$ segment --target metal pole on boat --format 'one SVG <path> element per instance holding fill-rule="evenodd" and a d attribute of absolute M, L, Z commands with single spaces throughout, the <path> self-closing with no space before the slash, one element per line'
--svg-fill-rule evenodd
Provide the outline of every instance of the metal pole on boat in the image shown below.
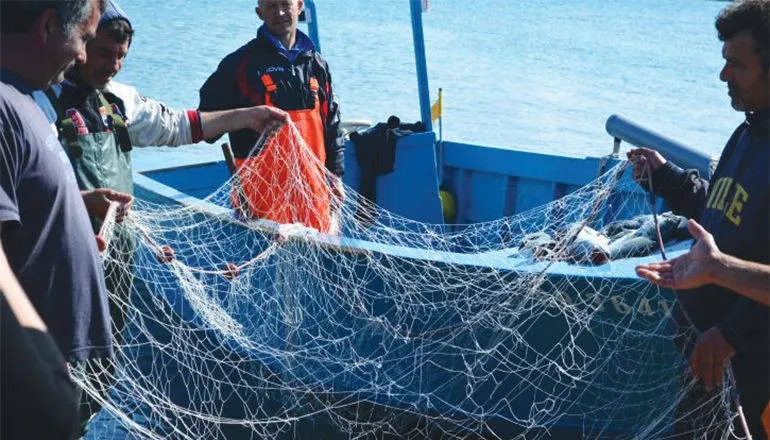
<path fill-rule="evenodd" d="M 418 83 L 418 89 L 422 122 L 425 126 L 427 131 L 432 131 L 431 108 L 425 50 L 422 19 L 422 5 L 421 0 L 410 0 L 410 8 L 411 12 L 415 59 Z"/>
<path fill-rule="evenodd" d="M 307 23 L 309 36 L 315 45 L 317 52 L 322 53 L 321 48 L 318 29 L 319 29 L 318 22 L 318 18 L 316 6 L 314 0 L 305 0 L 304 4 L 305 12 L 305 19 Z"/>
<path fill-rule="evenodd" d="M 617 140 L 619 139 L 635 146 L 642 146 L 652 148 L 659 151 L 668 159 L 677 164 L 686 168 L 696 168 L 704 178 L 710 178 L 712 171 L 711 167 L 712 161 L 710 156 L 704 153 L 676 141 L 654 131 L 643 127 L 619 115 L 613 114 L 608 119 L 606 123 L 606 131 Z"/>
<path fill-rule="evenodd" d="M 439 88 L 439 92 L 440 112 L 441 112 L 438 119 L 439 127 L 439 143 L 443 143 L 443 99 L 442 92 L 443 92 L 442 88 Z"/>

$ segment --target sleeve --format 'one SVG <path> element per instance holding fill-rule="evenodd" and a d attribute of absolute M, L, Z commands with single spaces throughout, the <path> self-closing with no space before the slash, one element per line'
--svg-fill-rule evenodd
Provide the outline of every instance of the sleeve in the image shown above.
<path fill-rule="evenodd" d="M 140 95 L 135 88 L 111 81 L 106 91 L 114 95 L 123 101 L 128 121 L 128 130 L 132 145 L 137 147 L 152 146 L 179 146 L 196 142 L 195 134 L 198 133 L 198 142 L 200 138 L 200 121 L 197 112 L 173 109 L 158 101 Z"/>
<path fill-rule="evenodd" d="M 709 182 L 700 177 L 698 170 L 684 170 L 669 161 L 652 174 L 653 182 L 653 192 L 662 197 L 669 205 L 675 214 L 699 220 L 707 202 Z M 719 161 L 716 169 L 713 174 L 715 176 L 719 175 L 722 168 L 734 150 L 740 137 L 747 126 L 744 122 L 736 129 L 726 144 Z"/>
<path fill-rule="evenodd" d="M 75 388 L 69 378 L 64 360 L 50 334 L 22 327 L 12 312 L 4 296 L 0 293 L 1 300 L 2 326 L 0 350 L 1 376 L 2 401 L 0 405 L 2 409 L 2 438 L 72 438 L 77 424 L 77 409 Z"/>
<path fill-rule="evenodd" d="M 326 75 L 326 82 L 324 86 L 325 99 L 322 105 L 322 114 L 324 117 L 324 131 L 326 151 L 326 168 L 338 176 L 344 175 L 344 162 L 345 140 L 344 132 L 340 128 L 341 116 L 338 102 L 334 93 L 332 82 L 332 78 L 327 64 L 324 60 L 323 65 Z"/>
<path fill-rule="evenodd" d="M 706 204 L 709 182 L 701 178 L 697 170 L 684 170 L 669 161 L 652 173 L 653 185 L 653 192 L 663 198 L 675 214 L 698 220 Z"/>
<path fill-rule="evenodd" d="M 233 97 L 237 95 L 237 86 L 235 80 L 235 73 L 231 67 L 232 61 L 229 56 L 220 63 L 216 71 L 212 73 L 199 90 L 199 103 L 198 110 L 202 112 L 216 111 L 233 109 L 237 107 Z M 221 136 L 206 140 L 207 142 L 212 143 L 217 141 Z"/>
<path fill-rule="evenodd" d="M 725 319 L 717 325 L 725 338 L 738 353 L 752 340 L 766 340 L 770 335 L 770 327 L 768 327 L 768 317 L 770 314 L 770 308 L 747 298 L 741 297 L 732 307 Z"/>
<path fill-rule="evenodd" d="M 19 162 L 18 149 L 15 141 L 14 131 L 10 129 L 5 116 L 2 114 L 0 122 L 0 223 L 10 222 L 12 224 L 20 224 L 20 214 L 18 204 L 17 192 L 19 171 Z"/>
<path fill-rule="evenodd" d="M 0 188 L 0 223 L 10 222 L 14 223 L 18 223 L 20 220 L 17 203 L 10 197 L 5 189 L 4 180 L 0 178 L 3 182 L 2 188 Z"/>

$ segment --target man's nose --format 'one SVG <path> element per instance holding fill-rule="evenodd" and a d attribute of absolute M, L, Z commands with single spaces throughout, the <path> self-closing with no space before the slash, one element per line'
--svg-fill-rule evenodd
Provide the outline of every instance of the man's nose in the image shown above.
<path fill-rule="evenodd" d="M 75 63 L 81 65 L 86 63 L 87 59 L 87 53 L 85 49 L 85 45 L 83 45 L 82 49 L 78 51 L 78 52 L 75 58 Z"/>
<path fill-rule="evenodd" d="M 724 82 L 728 82 L 732 77 L 732 70 L 728 64 L 725 64 L 725 65 L 720 72 L 719 76 L 720 80 Z"/>

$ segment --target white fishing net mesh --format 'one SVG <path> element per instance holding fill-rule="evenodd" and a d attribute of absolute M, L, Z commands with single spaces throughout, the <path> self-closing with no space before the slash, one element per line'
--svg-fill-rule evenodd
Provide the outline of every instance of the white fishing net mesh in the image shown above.
<path fill-rule="evenodd" d="M 637 279 L 621 260 L 594 266 L 584 260 L 593 256 L 577 238 L 580 228 L 598 229 L 625 216 L 651 212 L 646 200 L 627 176 L 625 163 L 612 168 L 588 185 L 540 208 L 487 223 L 451 226 L 419 223 L 380 209 L 347 187 L 343 203 L 334 204 L 334 180 L 289 125 L 267 143 L 280 147 L 290 188 L 283 206 L 317 207 L 314 193 L 332 206 L 328 235 L 307 227 L 250 219 L 233 211 L 232 203 L 252 178 L 273 184 L 273 176 L 242 176 L 228 181 L 201 202 L 180 204 L 157 197 L 138 197 L 127 221 L 110 230 L 110 250 L 103 255 L 106 269 L 115 280 L 111 294 L 115 311 L 126 318 L 116 324 L 116 357 L 75 370 L 75 379 L 102 409 L 90 423 L 88 438 L 166 438 L 185 439 L 238 438 L 538 438 L 674 438 L 673 425 L 684 431 L 681 438 L 730 438 L 735 414 L 728 387 L 712 394 L 705 401 L 684 405 L 690 389 L 697 386 L 676 346 L 686 339 L 670 317 L 675 295 Z M 536 233 L 548 232 L 553 239 L 547 248 L 521 246 Z M 324 182 L 324 188 L 308 186 L 308 178 Z"/>

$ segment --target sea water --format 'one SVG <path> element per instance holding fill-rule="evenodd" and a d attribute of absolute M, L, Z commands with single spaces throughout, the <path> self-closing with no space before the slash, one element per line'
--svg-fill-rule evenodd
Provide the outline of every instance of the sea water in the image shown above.
<path fill-rule="evenodd" d="M 699 0 L 560 0 L 517 2 L 498 0 L 433 0 L 423 16 L 431 98 L 435 99 L 440 87 L 444 95 L 443 135 L 446 140 L 581 157 L 607 155 L 613 142 L 604 127 L 609 115 L 616 113 L 711 155 L 717 155 L 743 115 L 731 109 L 726 87 L 718 78 L 723 62 L 713 20 L 726 2 Z M 130 53 L 117 80 L 137 87 L 141 93 L 177 108 L 197 108 L 199 88 L 224 56 L 254 37 L 260 22 L 254 11 L 257 0 L 198 1 L 179 0 L 123 0 L 122 5 L 137 30 Z M 420 118 L 408 0 L 317 0 L 321 50 L 328 61 L 344 119 L 368 119 L 378 123 L 394 114 L 409 122 Z M 134 152 L 137 167 L 173 166 L 179 163 L 221 159 L 221 149 L 206 143 L 177 150 L 154 148 Z"/>

